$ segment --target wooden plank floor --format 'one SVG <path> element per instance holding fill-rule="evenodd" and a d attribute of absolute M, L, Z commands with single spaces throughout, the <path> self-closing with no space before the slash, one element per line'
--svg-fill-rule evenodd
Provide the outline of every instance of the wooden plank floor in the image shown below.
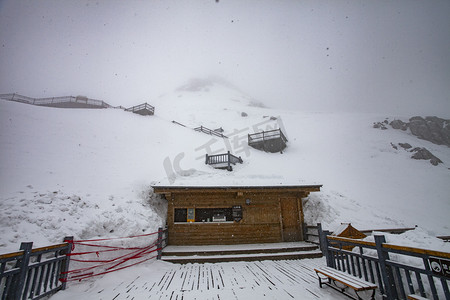
<path fill-rule="evenodd" d="M 101 284 L 97 284 L 97 291 L 92 290 L 88 291 L 97 297 L 95 299 L 169 299 L 173 300 L 202 299 L 242 299 L 246 300 L 255 299 L 348 299 L 347 297 L 328 287 L 319 288 L 318 281 L 313 268 L 324 265 L 324 259 L 313 259 L 270 261 L 242 262 L 207 264 L 189 264 L 183 265 L 158 262 L 165 265 L 160 274 L 155 274 L 148 276 L 141 271 L 132 278 L 121 282 L 114 282 L 114 289 L 101 289 Z"/>

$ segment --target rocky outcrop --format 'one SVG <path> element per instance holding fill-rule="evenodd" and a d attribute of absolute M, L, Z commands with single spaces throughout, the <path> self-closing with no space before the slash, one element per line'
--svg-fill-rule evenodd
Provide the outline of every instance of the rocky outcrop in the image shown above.
<path fill-rule="evenodd" d="M 419 116 L 415 116 L 410 119 L 409 126 L 411 133 L 422 139 L 427 140 L 433 143 L 440 145 L 445 145 L 450 146 L 450 120 L 443 119 L 436 117 L 429 117 L 423 118 Z"/>
<path fill-rule="evenodd" d="M 396 119 L 390 122 L 387 121 L 387 119 L 382 122 L 374 122 L 373 127 L 378 128 L 384 130 L 388 129 L 386 125 L 389 124 L 393 129 L 397 129 L 405 131 L 409 128 L 411 133 L 421 139 L 423 139 L 439 145 L 445 145 L 450 147 L 450 119 L 445 119 L 439 118 L 435 116 L 429 117 L 424 117 L 416 116 L 409 119 L 409 122 L 406 122 Z"/>
<path fill-rule="evenodd" d="M 398 143 L 400 144 L 398 145 L 406 150 L 412 148 L 412 146 L 408 143 Z"/>
<path fill-rule="evenodd" d="M 408 123 L 406 123 L 400 120 L 394 120 L 390 122 L 389 125 L 391 125 L 392 128 L 396 129 L 400 129 L 404 131 L 408 128 Z"/>
<path fill-rule="evenodd" d="M 389 129 L 385 126 L 389 123 L 387 122 L 389 121 L 385 120 L 382 122 L 374 122 L 373 127 L 374 128 L 378 128 L 384 130 Z"/>
<path fill-rule="evenodd" d="M 437 166 L 439 163 L 443 163 L 440 159 L 432 154 L 428 149 L 421 147 L 416 147 L 411 150 L 412 146 L 408 143 L 399 143 L 398 146 L 395 144 L 391 143 L 391 145 L 395 150 L 399 150 L 399 146 L 405 150 L 414 154 L 410 157 L 413 159 L 420 160 L 429 160 L 432 165 Z"/>
<path fill-rule="evenodd" d="M 417 148 L 412 149 L 411 152 L 416 152 L 410 157 L 417 160 L 430 160 L 430 163 L 435 166 L 436 166 L 440 163 L 442 163 L 442 161 L 431 153 L 430 151 L 425 148 L 415 147 Z"/>

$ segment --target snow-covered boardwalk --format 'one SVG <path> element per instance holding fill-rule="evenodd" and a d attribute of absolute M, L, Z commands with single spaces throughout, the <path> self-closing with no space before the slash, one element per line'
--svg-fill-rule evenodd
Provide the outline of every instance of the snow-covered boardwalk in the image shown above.
<path fill-rule="evenodd" d="M 270 261 L 238 262 L 208 264 L 187 264 L 183 265 L 157 261 L 122 272 L 113 273 L 96 280 L 92 280 L 92 284 L 71 283 L 66 291 L 59 292 L 52 299 L 136 299 L 170 299 L 174 300 L 189 299 L 326 299 L 349 299 L 343 295 L 327 287 L 320 289 L 318 285 L 318 281 L 313 268 L 324 264 L 324 259 L 314 259 Z"/>
<path fill-rule="evenodd" d="M 263 298 L 286 299 L 305 298 L 323 298 L 323 291 L 318 288 L 317 278 L 309 264 L 301 260 L 288 260 L 284 261 L 267 261 L 209 264 L 187 264 L 166 272 L 159 282 L 155 282 L 152 286 L 143 288 L 149 292 L 149 299 L 195 299 L 245 299 L 249 297 L 253 299 Z M 135 284 L 136 291 L 143 289 Z"/>

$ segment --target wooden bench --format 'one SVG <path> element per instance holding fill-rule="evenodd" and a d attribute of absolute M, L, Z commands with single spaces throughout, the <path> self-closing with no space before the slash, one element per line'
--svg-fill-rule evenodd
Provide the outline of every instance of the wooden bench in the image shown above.
<path fill-rule="evenodd" d="M 328 267 L 323 267 L 314 269 L 319 279 L 319 285 L 321 289 L 323 284 L 327 285 L 350 297 L 354 299 L 363 299 L 357 293 L 361 291 L 372 290 L 371 299 L 374 299 L 376 289 L 377 285 L 366 281 L 357 277 L 351 275 L 347 273 Z M 355 292 L 356 297 L 346 292 L 347 287 L 353 289 Z M 345 286 L 344 287 L 340 287 L 336 285 L 336 281 Z M 324 283 L 323 280 L 328 280 Z"/>
<path fill-rule="evenodd" d="M 413 294 L 409 295 L 407 297 L 408 300 L 428 300 L 428 298 L 423 297 L 419 295 Z"/>

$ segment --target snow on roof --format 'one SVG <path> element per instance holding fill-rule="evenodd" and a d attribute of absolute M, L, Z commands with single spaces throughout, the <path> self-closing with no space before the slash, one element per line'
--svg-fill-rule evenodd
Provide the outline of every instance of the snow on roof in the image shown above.
<path fill-rule="evenodd" d="M 335 229 L 331 235 L 334 236 L 339 236 L 344 231 L 352 224 L 348 223 L 341 223 L 341 225 L 337 228 Z"/>
<path fill-rule="evenodd" d="M 242 189 L 255 189 L 268 190 L 273 189 L 294 190 L 315 191 L 320 191 L 321 185 L 289 185 L 267 186 L 262 186 L 264 185 L 256 186 L 241 185 L 239 186 L 174 186 L 176 185 L 168 186 L 162 186 L 156 185 L 152 188 L 159 190 L 191 190 L 196 189 L 194 190 L 215 189 L 231 190 Z"/>
<path fill-rule="evenodd" d="M 230 172 L 225 170 L 219 170 L 215 169 L 207 172 L 195 170 L 174 175 L 175 176 L 166 177 L 159 181 L 152 184 L 153 187 L 170 186 L 209 187 L 240 187 L 244 186 L 251 187 L 263 187 L 304 186 L 321 185 L 320 183 L 314 182 L 309 182 L 281 174 L 265 173 L 253 174 L 251 170 L 243 167 L 239 168 L 234 168 L 234 171 Z"/>

